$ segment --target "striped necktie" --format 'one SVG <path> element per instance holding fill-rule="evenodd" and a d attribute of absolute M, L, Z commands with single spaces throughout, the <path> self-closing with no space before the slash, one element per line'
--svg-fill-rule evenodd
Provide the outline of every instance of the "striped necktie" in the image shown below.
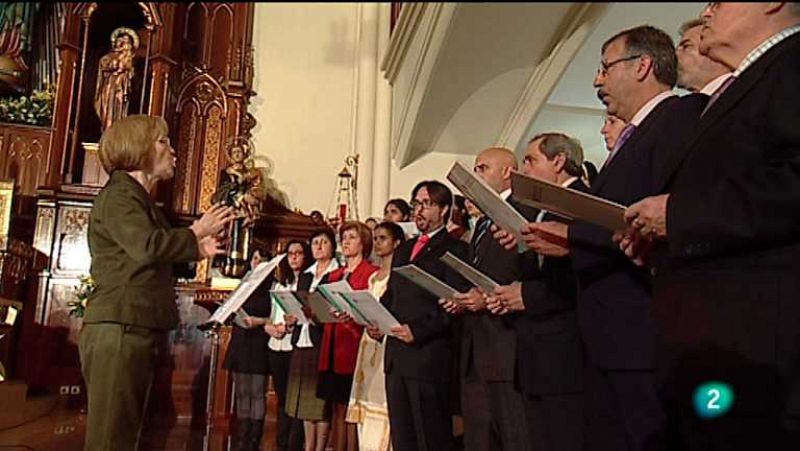
<path fill-rule="evenodd" d="M 473 258 L 472 264 L 477 265 L 480 259 L 478 248 L 481 240 L 489 229 L 491 223 L 491 219 L 487 216 L 483 215 L 480 219 L 477 224 L 471 242 L 471 246 L 473 250 Z"/>

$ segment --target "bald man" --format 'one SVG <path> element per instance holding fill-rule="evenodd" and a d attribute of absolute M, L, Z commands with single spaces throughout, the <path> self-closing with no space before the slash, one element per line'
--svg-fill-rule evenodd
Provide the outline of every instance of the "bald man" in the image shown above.
<path fill-rule="evenodd" d="M 460 316 L 462 321 L 460 364 L 462 414 L 464 419 L 465 450 L 526 450 L 530 447 L 526 426 L 523 396 L 514 386 L 516 341 L 513 323 L 491 314 L 486 310 L 482 292 L 473 287 L 469 292 L 456 295 L 455 302 L 458 308 L 449 310 Z M 533 268 L 533 264 L 525 265 L 523 256 L 514 251 L 507 251 L 494 239 L 490 230 L 491 221 L 486 215 L 477 222 L 471 241 L 470 264 L 500 284 L 506 285 L 522 278 L 522 269 Z M 506 200 L 511 195 L 511 169 L 517 169 L 516 157 L 510 149 L 492 147 L 484 150 L 477 155 L 474 165 L 474 171 Z M 536 212 L 526 207 L 520 207 L 520 211 L 534 219 Z"/>

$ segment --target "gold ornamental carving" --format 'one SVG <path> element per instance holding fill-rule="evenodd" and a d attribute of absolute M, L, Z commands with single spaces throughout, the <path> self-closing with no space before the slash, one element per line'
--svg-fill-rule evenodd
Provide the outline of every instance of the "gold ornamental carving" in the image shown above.
<path fill-rule="evenodd" d="M 199 211 L 203 212 L 210 208 L 212 204 L 212 197 L 217 187 L 218 181 L 219 150 L 221 146 L 221 137 L 223 121 L 222 110 L 214 104 L 209 110 L 207 126 L 201 182 L 200 207 Z"/>
<path fill-rule="evenodd" d="M 177 165 L 176 183 L 178 191 L 176 197 L 176 209 L 185 214 L 191 213 L 192 204 L 189 175 L 193 174 L 195 161 L 194 155 L 196 147 L 197 135 L 197 126 L 196 109 L 195 105 L 191 104 L 181 112 L 180 121 L 178 159 L 182 164 Z"/>

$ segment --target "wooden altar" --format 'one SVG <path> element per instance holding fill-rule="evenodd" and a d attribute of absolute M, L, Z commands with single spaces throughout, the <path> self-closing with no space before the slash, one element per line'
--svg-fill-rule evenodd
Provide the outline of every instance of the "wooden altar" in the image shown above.
<path fill-rule="evenodd" d="M 100 138 L 101 126 L 92 106 L 99 60 L 109 49 L 109 34 L 120 26 L 134 29 L 139 38 L 133 96 L 128 114 L 141 113 L 165 117 L 179 162 L 173 180 L 158 187 L 155 198 L 176 226 L 186 226 L 208 209 L 225 161 L 225 146 L 233 137 L 248 136 L 255 123 L 246 110 L 253 92 L 253 3 L 217 2 L 165 3 L 150 2 L 62 3 L 62 29 L 56 46 L 60 63 L 51 128 L 0 123 L 0 178 L 16 178 L 15 192 L 17 196 L 11 238 L 28 246 L 22 279 L 14 298 L 23 303 L 23 317 L 14 377 L 25 380 L 31 387 L 59 394 L 66 385 L 72 391 L 83 385 L 76 345 L 82 320 L 69 315 L 68 302 L 75 299 L 73 289 L 89 271 L 90 258 L 86 240 L 88 219 L 93 199 L 105 181 L 94 154 L 85 150 Z M 195 279 L 180 281 L 177 286 L 180 326 L 169 334 L 160 354 L 150 413 L 170 416 L 183 423 L 204 417 L 212 342 L 195 327 L 209 317 L 207 300 L 225 295 L 208 287 L 209 262 L 200 262 Z M 288 239 L 307 238 L 317 225 L 307 216 L 293 213 L 268 200 L 253 233 L 256 245 L 274 252 L 282 251 Z M 212 388 L 215 423 L 220 426 L 232 411 L 231 382 L 226 372 L 217 368 L 217 385 Z M 219 367 L 227 349 L 227 333 L 224 327 L 219 336 Z M 1 277 L 9 271 L 5 265 L 0 272 Z"/>

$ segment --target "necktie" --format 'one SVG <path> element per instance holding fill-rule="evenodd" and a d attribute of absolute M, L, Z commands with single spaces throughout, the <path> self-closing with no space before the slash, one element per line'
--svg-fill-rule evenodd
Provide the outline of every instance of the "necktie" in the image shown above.
<path fill-rule="evenodd" d="M 617 140 L 614 147 L 604 163 L 601 169 L 604 169 L 618 152 L 624 144 L 630 137 L 635 129 L 635 125 L 629 123 L 624 127 Z"/>
<path fill-rule="evenodd" d="M 701 118 L 709 109 L 713 103 L 715 103 L 725 90 L 733 83 L 736 77 L 732 75 L 727 78 L 725 82 L 717 88 L 711 96 L 705 108 L 701 114 Z"/>
<path fill-rule="evenodd" d="M 478 222 L 471 241 L 471 246 L 473 251 L 473 255 L 472 264 L 477 265 L 480 259 L 478 248 L 481 240 L 489 229 L 491 222 L 490 218 L 487 216 L 482 216 Z"/>
<path fill-rule="evenodd" d="M 430 238 L 427 234 L 421 234 L 418 238 L 412 249 L 410 260 L 414 260 L 417 255 L 425 246 L 429 242 Z"/>
<path fill-rule="evenodd" d="M 536 223 L 541 223 L 543 220 L 545 215 L 548 213 L 547 210 L 540 210 L 535 220 Z M 539 268 L 542 268 L 544 261 L 544 256 L 540 254 L 537 254 L 537 259 Z"/>

